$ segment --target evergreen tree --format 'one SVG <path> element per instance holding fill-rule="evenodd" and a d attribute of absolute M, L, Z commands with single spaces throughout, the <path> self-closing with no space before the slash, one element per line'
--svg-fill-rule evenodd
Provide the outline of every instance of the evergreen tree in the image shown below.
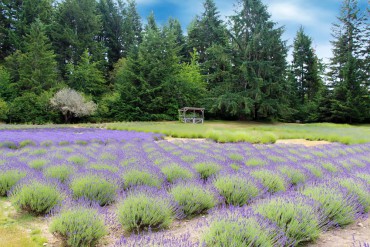
<path fill-rule="evenodd" d="M 235 15 L 231 17 L 231 28 L 230 35 L 232 36 L 233 46 L 234 83 L 233 93 L 236 100 L 229 101 L 234 97 L 228 97 L 223 101 L 227 108 L 232 107 L 234 113 L 257 120 L 263 118 L 272 118 L 280 116 L 290 111 L 287 108 L 287 103 L 282 91 L 285 83 L 286 59 L 287 49 L 286 44 L 281 39 L 283 28 L 275 28 L 275 24 L 270 19 L 270 15 L 267 11 L 267 7 L 259 0 L 239 0 L 239 7 L 236 11 Z"/>
<path fill-rule="evenodd" d="M 214 0 L 206 0 L 203 4 L 204 8 L 204 11 L 200 17 L 196 17 L 194 21 L 191 24 L 188 29 L 188 47 L 191 51 L 195 48 L 199 54 L 199 63 L 202 64 L 208 60 L 207 53 L 207 49 L 214 45 L 219 45 L 223 46 L 227 44 L 228 40 L 226 27 L 221 19 L 219 12 L 215 4 Z"/>
<path fill-rule="evenodd" d="M 109 70 L 113 69 L 113 64 L 117 62 L 122 56 L 124 35 L 123 30 L 123 26 L 124 16 L 123 18 L 124 6 L 121 1 L 116 2 L 112 0 L 100 0 L 98 5 L 99 11 L 101 15 L 103 28 L 102 29 L 101 38 L 104 42 L 107 49 L 107 55 Z"/>
<path fill-rule="evenodd" d="M 97 2 L 94 0 L 65 0 L 59 4 L 56 10 L 56 15 L 53 27 L 52 38 L 56 53 L 60 69 L 64 78 L 66 69 L 65 65 L 69 63 L 76 65 L 85 50 L 88 49 L 94 62 L 100 61 L 101 69 L 104 69 L 105 48 L 103 43 L 99 39 L 102 28 L 101 17 L 98 13 Z"/>
<path fill-rule="evenodd" d="M 142 28 L 141 19 L 137 11 L 136 4 L 137 3 L 133 0 L 128 0 L 126 8 L 124 8 L 123 13 L 124 18 L 123 23 L 122 30 L 123 28 L 123 47 L 122 54 L 123 58 L 128 56 L 130 51 L 133 49 L 137 50 L 142 40 Z"/>
<path fill-rule="evenodd" d="M 52 49 L 48 39 L 45 33 L 45 25 L 39 20 L 34 21 L 31 25 L 29 33 L 25 36 L 25 52 L 18 57 L 19 69 L 18 67 L 19 81 L 16 82 L 16 87 L 19 93 L 26 91 L 37 93 L 40 93 L 44 90 L 48 90 L 56 86 L 57 80 L 57 64 L 55 59 L 55 55 Z"/>
<path fill-rule="evenodd" d="M 12 53 L 16 50 L 23 50 L 25 44 L 23 44 L 23 38 L 29 31 L 31 24 L 37 19 L 47 25 L 51 23 L 53 11 L 53 0 L 5 0 L 0 2 L 0 59 L 4 58 Z"/>
<path fill-rule="evenodd" d="M 301 27 L 297 33 L 293 47 L 294 48 L 293 53 L 292 69 L 294 78 L 296 94 L 299 100 L 295 106 L 295 108 L 299 111 L 295 118 L 306 121 L 316 121 L 318 116 L 317 110 L 317 106 L 319 98 L 319 91 L 322 87 L 322 82 L 321 82 L 319 61 L 312 47 L 312 43 L 311 38 L 304 33 L 303 27 Z"/>
<path fill-rule="evenodd" d="M 363 66 L 361 59 L 361 51 L 365 45 L 363 42 L 363 34 L 362 29 L 364 17 L 360 11 L 356 0 L 343 0 L 340 16 L 338 18 L 338 23 L 334 24 L 333 29 L 333 58 L 331 59 L 329 76 L 331 81 L 331 87 L 333 87 L 332 120 L 351 123 L 361 121 L 369 115 L 370 110 L 369 93 L 363 81 Z"/>
<path fill-rule="evenodd" d="M 67 65 L 68 77 L 68 84 L 71 88 L 76 90 L 80 92 L 83 92 L 96 98 L 102 95 L 106 90 L 105 80 L 103 73 L 99 69 L 99 64 L 92 61 L 92 57 L 89 52 L 87 48 L 83 53 L 76 66 L 71 63 Z"/>
<path fill-rule="evenodd" d="M 164 27 L 169 29 L 169 32 L 171 32 L 175 35 L 176 39 L 176 42 L 177 46 L 181 48 L 179 54 L 182 58 L 184 58 L 189 57 L 186 45 L 186 43 L 182 28 L 180 23 L 179 20 L 172 18 L 170 18 L 166 27 Z"/>

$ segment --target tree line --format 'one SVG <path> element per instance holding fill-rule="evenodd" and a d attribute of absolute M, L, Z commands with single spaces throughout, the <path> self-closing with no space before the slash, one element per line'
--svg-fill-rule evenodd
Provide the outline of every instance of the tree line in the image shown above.
<path fill-rule="evenodd" d="M 66 0 L 57 2 L 53 0 L 2 0 L 0 4 L 0 121 L 15 123 L 32 123 L 63 122 L 63 114 L 52 105 L 54 95 L 59 91 L 81 93 L 87 102 L 95 102 L 97 106 L 94 116 L 80 117 L 78 121 L 137 121 L 172 120 L 177 118 L 177 109 L 186 106 L 205 107 L 209 118 L 220 119 L 297 121 L 308 122 L 326 121 L 351 123 L 368 122 L 370 118 L 370 71 L 369 50 L 370 46 L 369 9 L 361 11 L 356 0 L 344 0 L 332 31 L 332 41 L 333 56 L 327 65 L 315 53 L 312 38 L 307 35 L 303 27 L 298 30 L 293 45 L 281 39 L 285 28 L 272 21 L 266 5 L 260 0 L 238 0 L 233 14 L 224 21 L 219 12 L 214 0 L 204 0 L 202 14 L 195 17 L 188 27 L 186 36 L 178 19 L 171 18 L 163 25 L 158 25 L 153 12 L 149 15 L 144 26 L 134 0 Z M 290 44 L 293 48 L 292 61 L 287 61 Z"/>

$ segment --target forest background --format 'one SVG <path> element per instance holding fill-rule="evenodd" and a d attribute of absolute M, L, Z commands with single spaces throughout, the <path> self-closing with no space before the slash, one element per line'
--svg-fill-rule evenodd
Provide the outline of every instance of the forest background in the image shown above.
<path fill-rule="evenodd" d="M 221 16 L 214 0 L 205 0 L 200 15 L 195 17 L 185 32 L 177 19 L 171 18 L 163 25 L 158 25 L 154 13 L 150 14 L 144 22 L 139 15 L 135 1 L 93 0 L 66 0 L 62 1 L 44 0 L 2 0 L 0 4 L 0 121 L 11 123 L 44 123 L 70 121 L 76 122 L 145 121 L 173 120 L 177 118 L 177 109 L 186 106 L 206 107 L 207 118 L 212 119 L 299 122 L 328 122 L 361 123 L 370 121 L 370 40 L 369 9 L 360 9 L 356 0 L 343 0 L 336 22 L 332 25 L 332 58 L 328 61 L 319 58 L 313 46 L 313 40 L 305 32 L 303 27 L 298 29 L 292 45 L 283 40 L 284 27 L 272 21 L 268 8 L 259 0 L 240 0 L 236 3 L 234 13 L 228 17 Z M 94 101 L 97 106 L 93 115 L 83 117 L 74 114 L 69 118 L 63 118 L 62 112 L 51 104 L 54 94 L 65 88 L 70 88 L 82 94 L 86 101 Z M 291 62 L 287 60 L 289 48 L 292 48 Z"/>

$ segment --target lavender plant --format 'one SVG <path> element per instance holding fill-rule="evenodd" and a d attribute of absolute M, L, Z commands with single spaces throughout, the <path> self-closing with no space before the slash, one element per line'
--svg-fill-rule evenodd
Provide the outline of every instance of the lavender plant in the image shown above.
<path fill-rule="evenodd" d="M 70 187 L 73 193 L 74 198 L 80 198 L 82 197 L 92 201 L 96 201 L 101 206 L 107 205 L 112 203 L 115 199 L 118 187 L 114 182 L 109 181 L 101 176 L 95 175 L 85 175 L 83 176 L 74 178 L 70 185 Z"/>
<path fill-rule="evenodd" d="M 227 246 L 240 247 L 250 246 L 261 247 L 286 246 L 290 246 L 292 242 L 284 234 L 279 228 L 267 220 L 258 215 L 254 214 L 250 209 L 244 208 L 232 208 L 228 210 L 224 209 L 217 212 L 215 217 L 211 221 L 209 228 L 202 236 L 201 245 L 208 247 L 223 247 Z"/>
<path fill-rule="evenodd" d="M 253 180 L 245 176 L 233 175 L 224 175 L 216 178 L 213 182 L 215 187 L 219 193 L 224 199 L 226 204 L 237 206 L 242 206 L 248 203 L 252 198 L 256 197 L 259 193 L 259 189 L 257 185 L 253 181 Z"/>
<path fill-rule="evenodd" d="M 254 207 L 256 212 L 276 223 L 281 228 L 284 230 L 289 238 L 294 239 L 294 247 L 304 242 L 312 241 L 318 238 L 321 229 L 321 224 L 320 220 L 324 220 L 317 205 L 317 204 L 298 195 L 293 195 L 289 196 L 283 195 L 285 196 L 280 196 L 259 204 Z"/>
<path fill-rule="evenodd" d="M 63 183 L 66 182 L 75 171 L 74 167 L 73 167 L 66 165 L 59 165 L 55 166 L 50 166 L 44 169 L 43 174 L 44 172 L 45 177 L 51 178 L 55 178 L 59 180 L 59 181 Z"/>
<path fill-rule="evenodd" d="M 276 172 L 273 172 L 269 170 L 263 169 L 259 170 L 256 170 L 252 172 L 251 173 L 252 176 L 258 180 L 267 188 L 269 192 L 273 193 L 281 191 L 285 191 L 287 189 L 287 185 L 286 182 L 282 176 Z"/>
<path fill-rule="evenodd" d="M 21 179 L 26 176 L 26 172 L 17 170 L 8 170 L 1 173 L 0 174 L 0 196 L 6 196 L 7 194 L 14 185 Z"/>
<path fill-rule="evenodd" d="M 220 165 L 219 165 L 215 163 L 206 162 L 202 162 L 194 165 L 195 170 L 199 173 L 201 178 L 205 180 L 206 180 L 213 175 L 217 174 L 221 169 Z"/>
<path fill-rule="evenodd" d="M 44 183 L 37 181 L 32 181 L 29 183 L 25 183 L 15 187 L 15 188 L 11 193 L 11 200 L 17 208 L 38 215 L 49 213 L 52 208 L 61 203 L 63 198 L 61 193 L 55 185 L 51 184 Z"/>
<path fill-rule="evenodd" d="M 71 208 L 63 211 L 52 220 L 50 227 L 50 231 L 55 234 L 60 235 L 67 245 L 73 247 L 86 247 L 93 246 L 103 237 L 108 233 L 106 227 L 102 218 L 95 209 L 85 208 L 78 206 L 80 207 L 75 208 Z"/>
<path fill-rule="evenodd" d="M 41 170 L 48 162 L 48 160 L 44 159 L 36 159 L 34 160 L 33 160 L 28 163 L 30 167 L 36 169 Z"/>
<path fill-rule="evenodd" d="M 180 166 L 180 165 L 172 163 L 161 168 L 162 173 L 165 175 L 166 179 L 169 183 L 172 183 L 179 179 L 184 180 L 190 179 L 194 177 L 193 173 L 186 168 Z"/>
<path fill-rule="evenodd" d="M 301 193 L 321 203 L 321 206 L 326 216 L 337 224 L 341 226 L 349 224 L 353 222 L 360 211 L 359 204 L 356 199 L 355 196 L 329 183 L 325 183 L 317 185 L 311 185 L 304 188 Z"/>
<path fill-rule="evenodd" d="M 171 188 L 170 193 L 173 197 L 175 201 L 179 204 L 184 214 L 189 217 L 190 216 L 196 215 L 207 212 L 207 211 L 215 206 L 217 202 L 213 194 L 208 190 L 204 188 L 198 184 L 188 184 L 180 183 Z"/>
<path fill-rule="evenodd" d="M 162 182 L 160 178 L 155 175 L 148 172 L 135 169 L 125 171 L 122 176 L 123 180 L 123 189 L 127 189 L 133 186 L 147 185 L 148 186 L 158 187 L 159 188 Z"/>
<path fill-rule="evenodd" d="M 126 231 L 134 231 L 139 232 L 143 230 L 154 229 L 158 229 L 167 228 L 172 222 L 174 218 L 175 212 L 175 208 L 168 199 L 164 196 L 146 193 L 146 192 L 139 191 L 130 193 L 117 207 L 117 213 L 118 219 L 122 226 Z"/>

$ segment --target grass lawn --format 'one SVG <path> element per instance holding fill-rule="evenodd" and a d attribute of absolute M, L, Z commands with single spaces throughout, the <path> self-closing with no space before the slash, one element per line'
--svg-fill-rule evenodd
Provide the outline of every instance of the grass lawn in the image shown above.
<path fill-rule="evenodd" d="M 14 207 L 4 198 L 0 198 L 0 246 L 16 247 L 20 246 L 35 247 L 42 247 L 47 240 L 41 236 L 41 230 L 33 225 L 36 219 L 35 217 L 29 214 L 25 213 L 20 214 L 15 212 Z"/>
<path fill-rule="evenodd" d="M 339 142 L 345 144 L 357 144 L 370 142 L 370 125 L 354 125 L 326 123 L 312 124 L 294 124 L 280 123 L 276 124 L 249 122 L 215 121 L 206 121 L 204 125 L 185 124 L 176 121 L 172 122 L 132 122 L 110 123 L 95 125 L 86 125 L 92 127 L 101 127 L 116 130 L 131 130 L 147 132 L 161 133 L 167 136 L 177 138 L 206 138 L 214 140 L 218 142 L 238 142 L 243 141 L 253 143 L 273 143 L 279 139 L 293 139 L 322 140 L 333 142 Z"/>

